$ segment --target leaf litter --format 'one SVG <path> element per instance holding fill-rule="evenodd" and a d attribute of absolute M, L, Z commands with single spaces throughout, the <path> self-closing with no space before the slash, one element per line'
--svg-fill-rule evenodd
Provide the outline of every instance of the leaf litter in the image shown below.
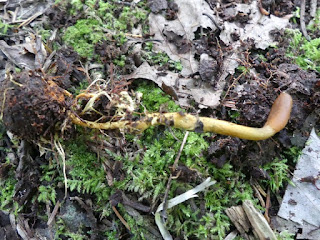
<path fill-rule="evenodd" d="M 242 58 L 238 54 L 241 41 L 252 40 L 257 48 L 264 49 L 275 43 L 269 33 L 272 31 L 284 29 L 289 23 L 288 19 L 279 18 L 275 16 L 262 16 L 255 1 L 249 5 L 247 4 L 233 4 L 231 9 L 235 15 L 242 13 L 248 16 L 248 21 L 244 29 L 233 22 L 229 22 L 215 16 L 214 12 L 210 7 L 207 2 L 203 0 L 197 3 L 192 0 L 185 0 L 177 2 L 179 11 L 175 20 L 168 20 L 161 14 L 149 14 L 150 32 L 156 40 L 161 41 L 155 44 L 155 50 L 166 52 L 171 59 L 175 61 L 180 61 L 183 67 L 181 74 L 184 76 L 189 76 L 199 72 L 201 78 L 205 83 L 199 85 L 198 80 L 180 78 L 173 73 L 166 71 L 166 76 L 158 78 L 148 78 L 148 73 L 151 69 L 144 70 L 145 66 L 141 66 L 132 76 L 134 78 L 143 78 L 143 74 L 147 75 L 144 78 L 156 82 L 161 88 L 162 82 L 166 85 L 176 89 L 179 101 L 182 106 L 186 106 L 190 105 L 186 99 L 190 97 L 203 107 L 217 107 L 220 103 L 220 97 L 225 85 L 225 78 L 230 74 L 234 73 L 239 64 L 237 60 Z M 193 43 L 196 38 L 196 32 L 206 30 L 216 32 L 219 38 L 226 47 L 232 45 L 232 50 L 222 55 L 219 64 L 221 67 L 216 74 L 208 73 L 209 69 L 214 69 L 212 62 L 217 61 L 212 54 L 197 52 L 197 46 Z M 209 79 L 209 83 L 212 81 L 217 82 L 217 84 L 207 84 L 208 78 L 215 78 L 214 80 Z M 236 42 L 232 37 L 235 33 L 238 37 Z M 195 58 L 198 53 L 200 56 L 200 62 Z M 219 29 L 215 25 L 219 24 Z M 205 65 L 209 63 L 209 68 Z M 214 21 L 210 18 L 216 18 Z M 183 91 L 179 85 L 185 90 Z"/>
<path fill-rule="evenodd" d="M 319 165 L 320 159 L 320 139 L 313 129 L 305 147 L 297 163 L 296 168 L 293 174 L 292 183 L 288 185 L 278 213 L 274 223 L 277 229 L 281 230 L 289 227 L 291 231 L 296 231 L 300 229 L 296 239 L 318 239 L 320 236 L 319 228 L 320 222 L 319 213 L 320 215 L 320 194 L 319 177 L 320 169 Z"/>

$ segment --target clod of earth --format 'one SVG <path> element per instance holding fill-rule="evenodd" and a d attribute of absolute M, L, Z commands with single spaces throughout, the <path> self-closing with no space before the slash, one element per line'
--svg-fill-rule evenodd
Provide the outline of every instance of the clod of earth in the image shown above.
<path fill-rule="evenodd" d="M 251 140 L 263 140 L 272 136 L 284 128 L 289 120 L 292 106 L 292 99 L 290 95 L 286 93 L 281 93 L 275 101 L 272 107 L 266 123 L 262 128 L 254 128 L 240 125 L 221 120 L 205 117 L 200 117 L 185 113 L 180 112 L 166 113 L 146 113 L 138 119 L 130 113 L 122 112 L 122 116 L 104 116 L 98 119 L 111 118 L 109 122 L 101 122 L 94 120 L 85 120 L 81 115 L 78 104 L 80 98 L 86 98 L 87 106 L 89 102 L 91 107 L 98 101 L 107 96 L 103 102 L 109 105 L 108 109 L 115 108 L 120 105 L 119 102 L 120 97 L 111 98 L 106 92 L 102 91 L 91 93 L 83 93 L 74 98 L 71 94 L 54 83 L 51 78 L 40 73 L 30 72 L 26 72 L 8 77 L 0 92 L 2 97 L 2 107 L 3 121 L 6 128 L 15 134 L 27 139 L 36 140 L 42 137 L 48 138 L 53 135 L 58 128 L 65 127 L 66 120 L 71 120 L 73 123 L 84 127 L 107 130 L 112 129 L 122 129 L 140 133 L 151 126 L 160 125 L 171 126 L 182 129 L 199 132 L 211 132 Z M 117 109 L 108 112 L 117 114 Z"/>

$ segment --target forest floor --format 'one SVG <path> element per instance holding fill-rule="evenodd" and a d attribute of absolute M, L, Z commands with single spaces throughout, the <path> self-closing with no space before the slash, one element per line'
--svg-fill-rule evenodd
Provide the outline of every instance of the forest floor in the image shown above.
<path fill-rule="evenodd" d="M 206 0 L 155 1 L 151 0 L 106 1 L 98 0 L 0 1 L 0 95 L 1 110 L 0 143 L 0 239 L 229 239 L 298 239 L 319 236 L 320 218 L 304 219 L 316 228 L 307 228 L 291 219 L 278 216 L 287 186 L 293 182 L 296 165 L 304 147 L 309 145 L 309 152 L 316 151 L 308 140 L 313 128 L 319 136 L 320 115 L 320 1 Z M 249 140 L 241 133 L 235 137 L 203 131 L 208 127 L 199 117 L 215 118 L 241 125 L 258 128 L 263 127 L 275 100 L 283 91 L 291 95 L 293 102 L 290 119 L 284 129 L 270 138 L 259 141 Z M 313 168 L 312 174 L 299 179 L 320 195 L 318 168 Z M 245 223 L 238 222 L 230 215 L 230 211 L 240 206 Z M 170 112 L 176 112 L 175 117 L 183 119 L 184 129 L 176 129 L 177 121 L 165 116 Z M 257 227 L 250 220 L 250 214 L 263 218 Z M 289 205 L 298 207 L 301 200 L 291 197 Z M 252 203 L 251 214 L 245 210 Z M 193 116 L 199 120 L 189 124 Z"/>

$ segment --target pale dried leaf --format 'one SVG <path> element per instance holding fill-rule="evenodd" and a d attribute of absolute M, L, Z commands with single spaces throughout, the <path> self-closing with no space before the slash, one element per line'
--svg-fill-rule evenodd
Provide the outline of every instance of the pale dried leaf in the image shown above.
<path fill-rule="evenodd" d="M 20 44 L 12 46 L 7 45 L 6 41 L 0 40 L 0 49 L 5 56 L 13 63 L 19 67 L 21 68 L 25 68 L 30 70 L 35 68 L 35 55 L 25 54 L 27 49 L 31 48 L 29 43 Z"/>
<path fill-rule="evenodd" d="M 162 10 L 167 9 L 168 5 L 167 1 L 165 0 L 148 0 L 148 5 L 150 9 L 153 13 L 157 13 L 161 11 Z"/>
<path fill-rule="evenodd" d="M 277 17 L 273 15 L 267 16 L 262 15 L 259 10 L 258 6 L 257 1 L 254 1 L 250 4 L 238 4 L 231 10 L 238 12 L 244 13 L 249 15 L 250 19 L 248 23 L 243 27 L 239 26 L 234 22 L 224 21 L 224 25 L 223 30 L 220 35 L 220 39 L 227 45 L 233 44 L 234 48 L 240 45 L 240 41 L 245 41 L 248 39 L 252 39 L 254 42 L 257 48 L 265 49 L 271 45 L 275 44 L 275 43 L 270 33 L 273 30 L 278 30 L 286 28 L 289 23 L 289 19 L 281 18 Z M 239 40 L 236 42 L 232 41 L 231 33 L 235 33 L 239 36 Z"/>
<path fill-rule="evenodd" d="M 211 181 L 210 177 L 205 180 L 205 181 L 198 185 L 194 188 L 184 193 L 179 195 L 174 198 L 169 200 L 168 203 L 167 209 L 169 209 L 187 200 L 198 196 L 195 194 L 197 193 L 204 190 L 214 184 L 215 184 L 216 181 Z M 172 237 L 166 228 L 162 219 L 160 215 L 160 213 L 163 209 L 163 207 L 164 203 L 161 203 L 158 207 L 155 216 L 155 220 L 158 227 L 161 233 L 162 237 L 166 240 L 170 240 L 174 239 Z"/>
<path fill-rule="evenodd" d="M 140 78 L 150 80 L 156 83 L 159 87 L 163 87 L 163 84 L 168 87 L 172 87 L 175 91 L 178 97 L 178 102 L 180 106 L 190 106 L 190 98 L 195 100 L 202 108 L 209 107 L 213 108 L 219 105 L 220 97 L 222 89 L 217 90 L 213 90 L 212 85 L 204 83 L 200 86 L 196 87 L 194 82 L 195 80 L 191 78 L 184 78 L 180 77 L 178 73 L 174 73 L 169 71 L 168 70 L 164 76 L 158 74 L 156 67 L 152 67 L 145 61 L 141 66 L 134 71 L 131 75 L 127 76 L 127 79 L 138 79 Z"/>
<path fill-rule="evenodd" d="M 300 181 L 301 178 L 305 178 L 311 176 L 316 177 L 320 172 L 320 139 L 313 129 L 305 147 L 298 161 L 292 181 L 294 185 L 288 185 L 279 211 L 278 216 L 284 219 L 289 220 L 304 228 L 310 228 L 313 226 L 320 226 L 320 192 L 313 183 Z M 319 188 L 320 182 L 319 178 L 316 183 Z M 288 223 L 284 223 L 285 227 Z M 320 236 L 318 230 L 318 236 Z M 279 228 L 281 228 L 280 224 Z"/>
<path fill-rule="evenodd" d="M 213 15 L 213 11 L 212 11 L 207 3 L 203 0 L 198 1 L 188 0 L 178 0 L 180 1 L 175 1 L 179 8 L 179 12 L 177 14 L 177 19 L 171 21 L 167 21 L 164 16 L 160 15 L 150 14 L 149 19 L 150 33 L 154 34 L 154 38 L 162 41 L 161 44 L 155 44 L 155 50 L 160 50 L 166 52 L 171 59 L 175 61 L 181 61 L 183 67 L 182 74 L 186 75 L 194 73 L 198 70 L 198 61 L 194 57 L 194 51 L 192 48 L 189 53 L 179 54 L 176 48 L 173 44 L 169 43 L 162 32 L 171 31 L 178 35 L 183 36 L 187 40 L 192 41 L 195 37 L 194 33 L 200 26 L 204 28 L 211 28 L 212 30 L 217 29 L 209 18 L 202 14 L 205 13 Z"/>

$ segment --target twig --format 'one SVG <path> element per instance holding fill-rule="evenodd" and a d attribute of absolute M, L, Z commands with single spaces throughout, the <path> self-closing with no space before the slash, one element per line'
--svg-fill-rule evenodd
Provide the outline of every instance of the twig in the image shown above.
<path fill-rule="evenodd" d="M 52 212 L 49 217 L 48 222 L 47 220 L 47 225 L 50 226 L 54 220 L 55 217 L 57 213 L 60 206 L 60 202 L 58 201 L 55 206 Z"/>
<path fill-rule="evenodd" d="M 268 222 L 269 223 L 270 223 L 269 210 L 271 206 L 270 193 L 270 188 L 268 188 L 267 192 L 266 203 L 265 210 L 266 208 L 264 216 L 265 218 Z"/>
<path fill-rule="evenodd" d="M 2 103 L 0 116 L 0 120 L 4 119 L 3 118 L 3 114 L 5 106 L 6 98 L 6 94 L 8 90 L 11 90 L 15 88 L 10 87 L 12 88 L 6 88 L 3 93 L 3 98 Z"/>
<path fill-rule="evenodd" d="M 186 131 L 184 138 L 182 142 L 177 156 L 174 163 L 172 169 L 173 167 L 173 171 L 175 171 L 176 168 L 181 155 L 183 149 L 186 142 L 187 138 L 189 134 L 189 133 L 190 132 Z"/>
<path fill-rule="evenodd" d="M 17 28 L 22 28 L 20 27 L 25 26 L 29 24 L 38 17 L 42 15 L 44 13 L 42 12 L 38 12 L 36 13 L 32 16 L 27 19 L 20 24 Z"/>
<path fill-rule="evenodd" d="M 310 41 L 310 38 L 306 30 L 305 19 L 305 0 L 301 0 L 300 9 L 300 25 L 302 33 L 307 40 Z"/>
<path fill-rule="evenodd" d="M 166 210 L 168 206 L 168 196 L 171 185 L 171 184 L 173 177 L 172 173 L 171 173 L 169 177 L 165 193 L 164 198 L 163 205 L 164 207 L 162 212 L 161 213 L 162 217 L 165 218 L 166 216 Z M 185 135 L 181 144 L 178 154 L 175 159 L 174 163 L 172 167 L 172 171 L 173 173 L 175 171 L 183 149 L 186 142 L 187 138 L 190 132 L 186 131 Z"/>
<path fill-rule="evenodd" d="M 253 184 L 251 185 L 254 190 L 256 196 L 259 200 L 262 207 L 265 207 L 266 204 L 265 203 L 256 185 L 258 183 Z"/>
<path fill-rule="evenodd" d="M 317 0 L 311 0 L 310 3 L 310 16 L 314 18 L 316 16 L 317 6 Z"/>
<path fill-rule="evenodd" d="M 130 231 L 131 231 L 131 230 L 128 224 L 123 218 L 120 214 L 115 207 L 116 206 L 112 206 L 112 208 L 115 213 L 124 226 Z"/>

